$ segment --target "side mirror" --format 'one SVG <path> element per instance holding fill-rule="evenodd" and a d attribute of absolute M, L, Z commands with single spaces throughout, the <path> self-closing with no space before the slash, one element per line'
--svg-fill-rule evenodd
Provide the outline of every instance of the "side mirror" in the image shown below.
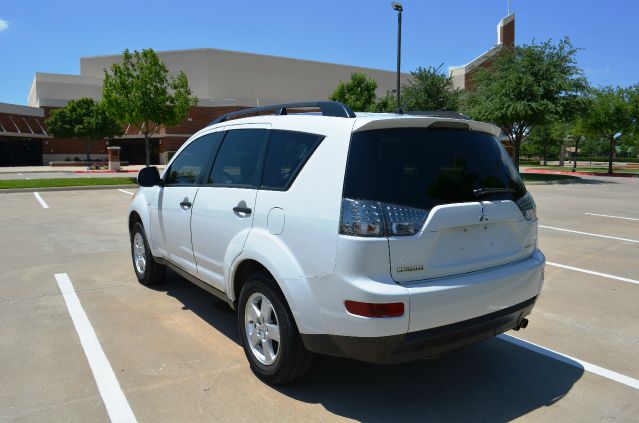
<path fill-rule="evenodd" d="M 161 185 L 162 181 L 158 170 L 156 166 L 146 167 L 141 169 L 138 174 L 137 179 L 139 185 L 145 187 L 150 187 L 158 185 Z"/>

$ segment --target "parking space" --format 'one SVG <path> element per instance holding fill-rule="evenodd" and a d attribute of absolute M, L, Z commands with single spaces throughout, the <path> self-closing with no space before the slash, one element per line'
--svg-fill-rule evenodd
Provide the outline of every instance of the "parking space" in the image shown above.
<path fill-rule="evenodd" d="M 110 396 L 117 388 L 98 388 L 105 382 L 90 363 L 95 352 L 83 343 L 71 307 L 62 295 L 55 274 L 66 274 L 131 411 L 138 421 L 326 421 L 350 419 L 362 421 L 505 421 L 521 418 L 532 421 L 633 421 L 639 413 L 639 310 L 638 284 L 548 265 L 545 286 L 526 330 L 507 334 L 599 367 L 595 370 L 568 358 L 537 350 L 529 344 L 518 345 L 498 337 L 436 360 L 426 360 L 394 366 L 381 366 L 321 356 L 308 376 L 298 383 L 273 389 L 252 376 L 239 341 L 235 314 L 215 298 L 170 272 L 166 283 L 150 289 L 138 284 L 131 268 L 126 214 L 133 190 L 102 190 L 41 192 L 46 209 L 33 193 L 0 194 L 0 237 L 2 241 L 0 303 L 0 421 L 107 421 L 114 407 L 123 406 Z M 639 221 L 590 215 L 586 213 L 639 218 L 638 181 L 598 179 L 591 183 L 531 186 L 542 226 L 639 241 Z M 549 262 L 639 280 L 639 243 L 541 228 L 538 241 Z"/>

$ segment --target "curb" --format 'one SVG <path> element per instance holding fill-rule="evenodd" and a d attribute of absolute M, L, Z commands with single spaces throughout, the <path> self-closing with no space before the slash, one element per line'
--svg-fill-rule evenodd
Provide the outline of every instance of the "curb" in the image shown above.
<path fill-rule="evenodd" d="M 8 168 L 6 167 L 0 168 L 0 174 L 16 174 L 21 173 L 25 174 L 32 173 L 132 173 L 139 172 L 140 169 L 126 169 L 118 171 L 108 170 L 100 170 L 74 169 L 64 168 L 66 167 L 52 168 L 47 166 L 43 166 L 43 169 L 37 169 L 17 170 L 14 168 Z M 162 171 L 165 167 L 158 167 L 158 171 Z"/>
<path fill-rule="evenodd" d="M 119 189 L 137 189 L 139 185 L 131 184 L 125 185 L 100 185 L 86 186 L 82 186 L 54 187 L 26 188 L 0 189 L 0 194 L 21 193 L 35 192 L 58 191 L 73 191 L 96 190 Z"/>
<path fill-rule="evenodd" d="M 71 173 L 84 174 L 109 174 L 114 173 L 112 174 L 123 173 L 139 173 L 139 170 L 75 170 L 70 172 L 73 172 Z"/>
<path fill-rule="evenodd" d="M 596 172 L 564 171 L 547 170 L 539 169 L 526 169 L 522 171 L 522 173 L 535 174 L 547 174 L 570 175 L 597 176 L 602 177 L 616 177 L 635 178 L 639 178 L 639 174 L 629 173 L 614 173 L 612 174 Z"/>

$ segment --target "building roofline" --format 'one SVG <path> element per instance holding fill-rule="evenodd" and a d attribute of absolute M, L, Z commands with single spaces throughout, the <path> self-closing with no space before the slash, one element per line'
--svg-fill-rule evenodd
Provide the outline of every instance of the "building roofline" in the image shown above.
<path fill-rule="evenodd" d="M 500 40 L 499 35 L 499 30 L 504 26 L 515 20 L 515 14 L 514 12 L 502 18 L 497 25 L 498 39 L 498 44 L 496 44 L 488 50 L 475 58 L 469 62 L 463 65 L 459 66 L 452 66 L 448 67 L 449 75 L 452 75 L 455 71 L 462 70 L 468 72 L 474 69 L 480 65 L 493 56 L 503 48 L 503 44 Z"/>
<path fill-rule="evenodd" d="M 331 62 L 306 59 L 291 57 L 259 53 L 211 48 L 194 48 L 190 49 L 168 50 L 159 50 L 155 53 L 162 54 L 201 52 L 212 52 L 231 53 L 249 56 L 254 56 L 266 58 L 271 58 L 289 60 L 314 64 L 320 64 L 338 66 L 348 68 L 358 68 L 364 70 L 380 72 L 397 72 L 393 69 L 383 69 L 351 64 L 344 64 Z M 85 56 L 80 58 L 81 61 L 85 59 L 89 60 L 94 59 L 99 59 L 113 57 L 119 57 L 121 54 L 105 54 L 107 55 Z M 403 72 L 400 74 L 406 77 L 411 77 L 410 73 Z"/>
<path fill-rule="evenodd" d="M 509 23 L 515 19 L 515 14 L 514 12 L 509 15 L 503 18 L 499 21 L 498 26 L 503 26 Z"/>
<path fill-rule="evenodd" d="M 492 47 L 488 50 L 482 54 L 466 64 L 459 66 L 454 67 L 452 66 L 448 68 L 450 74 L 451 73 L 457 70 L 465 70 L 466 72 L 470 71 L 474 69 L 499 52 L 503 48 L 503 44 L 497 44 Z"/>
<path fill-rule="evenodd" d="M 102 79 L 95 77 L 86 75 L 78 74 L 68 74 L 56 73 L 40 72 L 36 72 L 34 76 L 34 81 L 59 82 L 67 82 L 67 81 L 75 83 L 81 82 L 88 83 L 93 83 L 102 84 Z"/>
<path fill-rule="evenodd" d="M 0 102 L 0 113 L 4 113 L 11 114 L 28 116 L 39 117 L 44 117 L 44 109 L 37 107 Z"/>

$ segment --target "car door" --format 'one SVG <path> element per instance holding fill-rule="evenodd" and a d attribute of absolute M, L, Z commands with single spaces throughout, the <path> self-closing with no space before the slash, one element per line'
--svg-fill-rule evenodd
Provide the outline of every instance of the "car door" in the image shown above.
<path fill-rule="evenodd" d="M 185 271 L 195 275 L 197 271 L 192 249 L 190 224 L 192 208 L 199 185 L 207 176 L 207 170 L 219 145 L 219 141 L 222 135 L 216 132 L 204 135 L 192 141 L 182 149 L 172 161 L 164 175 L 164 183 L 155 197 L 151 206 L 151 224 L 154 243 L 161 256 Z"/>
<path fill-rule="evenodd" d="M 193 250 L 197 264 L 198 278 L 220 290 L 225 291 L 225 269 L 228 269 L 232 260 L 240 254 L 253 222 L 253 213 L 258 187 L 261 179 L 262 165 L 269 133 L 269 125 L 255 125 L 240 125 L 227 131 L 217 154 L 208 179 L 199 189 L 193 209 L 191 222 Z"/>

